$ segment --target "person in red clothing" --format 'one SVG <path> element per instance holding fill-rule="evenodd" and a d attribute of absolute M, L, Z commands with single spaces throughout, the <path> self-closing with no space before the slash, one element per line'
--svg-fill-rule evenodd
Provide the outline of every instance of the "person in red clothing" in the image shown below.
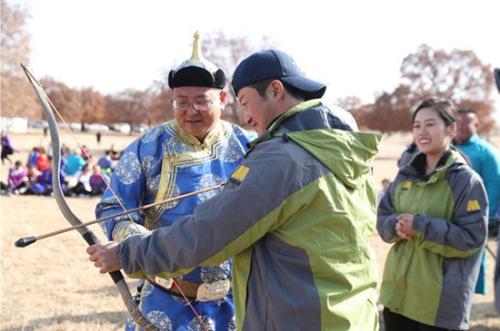
<path fill-rule="evenodd" d="M 48 156 L 44 148 L 40 146 L 39 150 L 39 154 L 36 160 L 36 168 L 40 171 L 46 170 L 46 169 L 50 168 L 50 161 Z"/>

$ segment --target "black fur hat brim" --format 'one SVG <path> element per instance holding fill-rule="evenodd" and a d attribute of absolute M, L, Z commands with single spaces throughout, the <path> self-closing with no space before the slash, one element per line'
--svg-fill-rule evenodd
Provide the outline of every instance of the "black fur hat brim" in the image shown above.
<path fill-rule="evenodd" d="M 209 87 L 219 89 L 223 89 L 225 85 L 226 81 L 225 75 L 222 69 L 218 69 L 213 74 L 204 68 L 196 66 L 190 66 L 175 70 L 171 70 L 169 74 L 168 81 L 169 87 L 172 89 L 178 87 L 190 86 L 201 87 Z"/>

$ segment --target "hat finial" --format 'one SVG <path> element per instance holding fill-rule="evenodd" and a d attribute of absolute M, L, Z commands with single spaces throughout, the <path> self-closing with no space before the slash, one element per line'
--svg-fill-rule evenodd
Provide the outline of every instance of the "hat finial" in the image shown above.
<path fill-rule="evenodd" d="M 219 89 L 223 89 L 226 81 L 224 71 L 209 61 L 206 60 L 201 53 L 201 47 L 200 34 L 197 30 L 193 35 L 193 42 L 191 58 L 182 62 L 177 68 L 171 70 L 169 73 L 168 83 L 170 88 L 186 86 L 196 86 L 209 87 Z"/>
<path fill-rule="evenodd" d="M 200 41 L 200 35 L 198 31 L 196 31 L 193 36 L 193 47 L 191 59 L 193 61 L 200 61 L 201 59 L 200 50 L 201 52 Z"/>

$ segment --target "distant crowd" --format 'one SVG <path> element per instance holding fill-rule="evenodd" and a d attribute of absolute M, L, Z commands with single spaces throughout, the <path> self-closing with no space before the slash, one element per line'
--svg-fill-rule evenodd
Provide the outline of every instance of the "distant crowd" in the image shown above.
<path fill-rule="evenodd" d="M 101 195 L 107 187 L 107 183 L 114 168 L 118 162 L 121 154 L 113 148 L 106 150 L 105 155 L 101 156 L 97 161 L 93 158 L 89 149 L 84 144 L 81 148 L 71 149 L 63 143 L 61 150 L 61 163 L 60 180 L 63 193 L 67 196 L 94 196 Z M 33 147 L 25 163 L 17 159 L 9 169 L 7 183 L 1 182 L 1 189 L 3 194 L 40 195 L 51 195 L 53 190 L 52 185 L 52 155 L 49 155 L 43 147 Z"/>

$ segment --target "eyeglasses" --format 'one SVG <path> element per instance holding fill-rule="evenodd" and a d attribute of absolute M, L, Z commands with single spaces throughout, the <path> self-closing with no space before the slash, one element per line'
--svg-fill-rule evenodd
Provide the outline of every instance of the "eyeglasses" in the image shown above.
<path fill-rule="evenodd" d="M 185 100 L 173 100 L 172 103 L 174 110 L 179 111 L 186 111 L 192 107 L 197 111 L 200 112 L 205 112 L 209 111 L 214 103 L 213 101 L 209 100 L 200 100 L 192 102 Z"/>

